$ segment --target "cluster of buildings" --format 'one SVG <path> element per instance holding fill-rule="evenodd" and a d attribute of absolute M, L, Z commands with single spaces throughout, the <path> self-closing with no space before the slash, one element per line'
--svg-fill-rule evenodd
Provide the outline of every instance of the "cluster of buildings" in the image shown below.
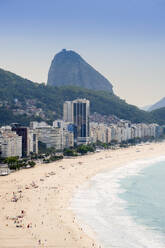
<path fill-rule="evenodd" d="M 43 110 L 41 109 L 43 108 L 40 108 L 36 107 L 36 100 L 34 99 L 29 99 L 25 100 L 24 106 L 18 99 L 15 98 L 14 100 L 13 109 L 12 111 L 14 115 L 22 115 L 26 114 L 28 116 L 35 116 L 43 118 L 45 118 L 45 114 Z"/>
<path fill-rule="evenodd" d="M 0 127 L 0 156 L 5 158 L 13 156 L 24 157 L 28 156 L 31 153 L 38 153 L 38 141 L 39 141 L 45 144 L 47 148 L 53 147 L 57 150 L 60 150 L 77 145 L 92 143 L 99 141 L 103 143 L 110 143 L 115 140 L 118 143 L 136 138 L 152 137 L 155 138 L 159 137 L 162 133 L 162 128 L 156 124 L 143 124 L 145 123 L 133 124 L 128 121 L 118 119 L 114 117 L 105 122 L 104 119 L 100 119 L 98 114 L 93 120 L 90 121 L 90 102 L 85 99 L 77 99 L 73 101 L 66 101 L 63 106 L 63 120 L 54 120 L 53 125 L 49 125 L 45 122 L 31 122 L 29 127 L 23 127 L 17 124 L 13 124 L 10 126 Z"/>
<path fill-rule="evenodd" d="M 38 136 L 38 140 L 44 143 L 49 147 L 53 147 L 58 150 L 61 150 L 68 147 L 72 147 L 76 145 L 92 143 L 99 141 L 103 143 L 110 143 L 113 141 L 120 143 L 124 141 L 128 141 L 135 138 L 140 138 L 140 139 L 152 137 L 155 138 L 159 137 L 162 133 L 162 129 L 159 125 L 155 124 L 147 124 L 141 123 L 137 124 L 133 124 L 129 121 L 121 120 L 116 117 L 111 117 L 111 119 L 105 119 L 99 118 L 98 114 L 93 117 L 95 121 L 90 120 L 90 104 L 88 100 L 84 99 L 77 99 L 73 101 L 66 101 L 63 106 L 63 120 L 58 120 L 54 121 L 52 126 L 48 125 L 44 122 L 31 122 L 30 127 L 32 129 L 36 132 Z"/>
<path fill-rule="evenodd" d="M 44 122 L 31 122 L 30 124 L 30 128 L 36 132 L 39 141 L 46 144 L 47 148 L 53 147 L 58 150 L 62 150 L 65 148 L 72 147 L 76 145 L 85 144 L 91 143 L 90 142 L 90 128 L 89 117 L 90 113 L 89 108 L 89 101 L 85 99 L 76 99 L 78 100 L 70 101 L 66 101 L 63 106 L 63 120 L 56 120 L 54 121 L 52 126 L 51 126 Z"/>
<path fill-rule="evenodd" d="M 161 136 L 163 131 L 163 130 L 159 125 L 155 124 L 143 124 L 145 123 L 133 124 L 128 121 L 120 120 L 118 123 L 114 124 L 107 124 L 96 122 L 91 122 L 90 125 L 90 132 L 91 142 L 95 143 L 99 141 L 103 143 L 110 143 L 114 140 L 117 144 L 118 143 L 126 142 L 133 139 L 139 138 L 140 139 L 153 137 L 151 138 L 157 138 Z"/>
<path fill-rule="evenodd" d="M 73 128 L 72 124 L 64 122 L 63 120 L 57 120 L 55 121 L 54 121 L 52 126 L 51 126 L 44 122 L 31 122 L 30 125 L 31 130 L 35 130 L 34 131 L 37 135 L 39 141 L 47 145 L 45 146 L 48 148 L 54 147 L 57 150 L 62 150 L 67 147 L 71 147 L 74 146 L 73 140 L 74 142 L 73 133 Z"/>

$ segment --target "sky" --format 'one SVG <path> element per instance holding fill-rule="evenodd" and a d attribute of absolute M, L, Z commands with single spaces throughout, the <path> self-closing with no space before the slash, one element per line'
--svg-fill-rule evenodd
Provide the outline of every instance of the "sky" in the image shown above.
<path fill-rule="evenodd" d="M 38 83 L 47 82 L 47 76 L 50 64 L 55 54 L 64 48 L 78 52 L 84 59 L 98 71 L 104 75 L 114 85 L 114 92 L 129 103 L 139 106 L 151 105 L 165 96 L 165 0 L 0 0 L 0 68 L 11 71 L 21 76 Z"/>

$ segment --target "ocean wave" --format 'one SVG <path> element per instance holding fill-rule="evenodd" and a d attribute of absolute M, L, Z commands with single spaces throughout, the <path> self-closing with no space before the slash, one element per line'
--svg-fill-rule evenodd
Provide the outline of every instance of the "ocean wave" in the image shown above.
<path fill-rule="evenodd" d="M 108 248 L 112 247 L 121 248 L 165 248 L 165 238 L 158 231 L 148 227 L 148 226 L 137 224 L 132 216 L 130 216 L 126 210 L 127 206 L 127 202 L 118 196 L 126 190 L 121 187 L 120 181 L 124 178 L 128 177 L 142 173 L 143 169 L 154 164 L 158 162 L 165 161 L 165 156 L 163 156 L 153 159 L 138 160 L 123 166 L 119 167 L 112 171 L 98 174 L 94 177 L 87 183 L 83 185 L 81 189 L 76 193 L 74 198 L 72 199 L 71 206 L 73 210 L 76 214 L 80 223 L 84 223 L 84 227 L 89 226 L 95 232 L 98 239 L 104 246 Z M 87 227 L 85 228 L 86 231 L 89 235 Z"/>

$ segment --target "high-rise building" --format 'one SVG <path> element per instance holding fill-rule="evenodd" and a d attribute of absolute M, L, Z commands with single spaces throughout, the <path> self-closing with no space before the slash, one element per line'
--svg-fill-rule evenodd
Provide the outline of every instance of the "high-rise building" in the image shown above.
<path fill-rule="evenodd" d="M 89 143 L 89 139 L 90 134 L 89 129 L 89 123 L 90 105 L 89 100 L 83 99 L 77 99 L 73 101 L 68 101 L 64 103 L 64 114 L 63 112 L 64 117 L 64 121 L 70 122 L 74 124 L 74 143 L 79 145 L 80 144 L 85 144 Z"/>
<path fill-rule="evenodd" d="M 69 122 L 72 123 L 73 121 L 73 106 L 72 101 L 65 101 L 63 107 L 63 119 L 65 122 Z"/>
<path fill-rule="evenodd" d="M 32 129 L 29 129 L 29 133 L 28 135 L 29 143 L 28 141 L 29 145 L 29 152 L 32 153 L 38 154 L 38 136 L 36 131 Z"/>
<path fill-rule="evenodd" d="M 25 157 L 29 155 L 29 139 L 28 135 L 29 129 L 27 127 L 23 127 L 18 124 L 12 124 L 12 131 L 14 131 L 18 134 L 16 135 L 22 136 L 22 156 Z"/>

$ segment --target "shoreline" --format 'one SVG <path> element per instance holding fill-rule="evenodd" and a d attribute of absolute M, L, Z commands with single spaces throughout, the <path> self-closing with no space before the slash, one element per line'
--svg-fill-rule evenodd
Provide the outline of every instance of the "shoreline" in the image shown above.
<path fill-rule="evenodd" d="M 165 155 L 165 142 L 153 143 L 140 145 L 127 148 L 123 148 L 116 150 L 106 150 L 96 153 L 74 158 L 67 159 L 49 164 L 38 165 L 34 168 L 26 170 L 22 170 L 0 178 L 1 185 L 0 194 L 0 243 L 0 248 L 21 247 L 27 248 L 42 247 L 52 247 L 57 248 L 61 247 L 84 248 L 93 247 L 97 248 L 102 247 L 94 240 L 86 234 L 81 226 L 77 222 L 75 214 L 70 207 L 70 203 L 75 193 L 81 186 L 84 183 L 97 174 L 107 171 L 110 171 L 125 165 L 129 162 L 146 158 L 153 158 L 161 155 Z M 19 199 L 15 202 L 11 201 L 14 196 Z M 23 209 L 23 215 L 20 214 Z"/>
<path fill-rule="evenodd" d="M 126 194 L 126 188 L 124 188 L 126 181 L 129 182 L 134 178 L 143 178 L 143 174 L 146 169 L 150 170 L 152 167 L 157 167 L 156 163 L 165 162 L 165 153 L 164 155 L 160 155 L 153 158 L 143 158 L 126 163 L 124 166 L 119 166 L 113 170 L 106 170 L 99 173 L 94 176 L 87 182 L 83 184 L 72 199 L 71 204 L 72 209 L 76 215 L 79 224 L 87 234 L 99 243 L 103 245 L 99 247 L 129 247 L 127 241 L 129 240 L 132 245 L 141 240 L 141 236 L 144 242 L 140 243 L 137 247 L 147 246 L 148 247 L 164 247 L 165 241 L 162 234 L 155 230 L 144 224 L 136 222 L 136 217 L 128 212 L 129 201 L 119 196 L 121 194 Z M 124 179 L 124 185 L 122 184 Z M 135 194 L 139 192 L 136 191 Z"/>

